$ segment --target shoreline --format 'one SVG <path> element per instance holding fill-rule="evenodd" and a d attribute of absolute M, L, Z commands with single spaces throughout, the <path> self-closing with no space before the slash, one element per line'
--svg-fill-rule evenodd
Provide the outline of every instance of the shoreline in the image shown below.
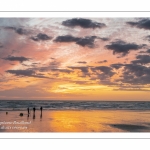
<path fill-rule="evenodd" d="M 61 101 L 66 102 L 71 102 L 69 101 L 74 102 L 150 102 L 150 98 L 149 100 L 143 100 L 145 101 L 141 100 L 121 100 L 123 101 L 117 100 L 43 100 L 45 99 L 38 100 L 40 99 L 36 100 L 37 99 L 31 100 L 22 99 L 24 100 L 17 99 L 19 100 L 15 99 L 7 99 L 3 100 L 5 99 L 0 99 L 0 101 L 48 101 L 61 102 Z"/>
<path fill-rule="evenodd" d="M 140 110 L 134 109 L 43 109 L 42 112 L 49 111 L 138 111 L 136 112 L 145 111 L 150 111 L 150 109 L 138 109 Z M 8 112 L 15 111 L 13 112 L 18 111 L 24 111 L 22 112 L 26 111 L 27 113 L 27 110 L 0 110 L 0 112 Z M 40 111 L 40 109 L 38 110 L 36 110 L 36 112 Z M 32 112 L 33 112 L 33 110 L 29 110 Z"/>

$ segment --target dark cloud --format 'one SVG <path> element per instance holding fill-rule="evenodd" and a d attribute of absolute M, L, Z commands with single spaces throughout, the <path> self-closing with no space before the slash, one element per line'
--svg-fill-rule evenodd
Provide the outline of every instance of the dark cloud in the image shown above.
<path fill-rule="evenodd" d="M 145 44 L 141 45 L 138 45 L 134 43 L 127 43 L 123 41 L 119 40 L 114 42 L 113 43 L 112 41 L 110 45 L 106 45 L 105 47 L 110 50 L 113 50 L 113 54 L 117 54 L 115 53 L 119 54 L 123 54 L 121 55 L 124 56 L 128 54 L 130 50 L 138 50 L 144 47 L 145 46 L 147 46 Z"/>
<path fill-rule="evenodd" d="M 101 71 L 103 73 L 101 74 L 100 72 L 100 75 L 105 75 L 106 77 L 106 75 L 111 77 L 112 76 L 115 74 L 112 70 L 112 68 L 107 66 L 99 66 L 91 68 L 91 70 L 96 71 Z"/>
<path fill-rule="evenodd" d="M 123 73 L 121 77 L 123 78 L 121 79 L 117 79 L 117 81 L 119 81 L 123 83 L 126 83 L 135 85 L 138 84 L 136 85 L 140 84 L 138 85 L 150 84 L 150 67 L 148 67 L 136 64 L 124 64 L 124 68 Z"/>
<path fill-rule="evenodd" d="M 135 88 L 133 89 L 140 88 L 138 89 L 142 90 L 143 87 L 139 87 L 139 85 L 145 85 L 150 84 L 150 67 L 140 65 L 135 63 L 127 64 L 115 63 L 117 64 L 112 64 L 109 66 L 95 66 L 97 67 L 90 66 L 85 67 L 87 66 L 81 67 L 75 66 L 67 67 L 74 70 L 75 69 L 81 70 L 81 71 L 83 74 L 84 75 L 80 77 L 85 77 L 87 74 L 90 78 L 90 80 L 97 80 L 99 83 L 100 84 L 112 86 L 116 86 L 120 88 L 132 89 Z M 113 76 L 117 73 L 116 70 L 116 69 L 120 69 L 121 67 L 121 76 L 120 74 L 119 78 L 115 79 L 112 81 L 112 76 Z M 136 85 L 136 87 L 134 88 L 133 85 Z M 132 88 L 131 86 L 132 84 Z"/>
<path fill-rule="evenodd" d="M 0 48 L 3 48 L 3 45 L 0 45 Z"/>
<path fill-rule="evenodd" d="M 92 69 L 94 76 L 90 79 L 93 80 L 98 80 L 99 82 L 99 84 L 108 85 L 115 85 L 116 83 L 115 82 L 111 82 L 111 77 L 116 73 L 112 70 L 114 69 L 108 66 L 98 66 L 96 67 L 91 67 L 91 71 Z"/>
<path fill-rule="evenodd" d="M 35 64 L 31 63 L 33 64 L 29 66 L 33 67 L 29 69 L 34 70 L 41 72 L 47 72 L 53 70 L 51 69 L 55 69 L 59 68 L 61 63 L 57 61 L 53 60 L 55 61 L 52 61 L 48 64 L 47 65 L 45 64 L 44 63 L 42 67 L 40 67 L 37 65 L 41 63 L 33 63 Z M 41 66 L 41 65 L 40 64 L 40 66 Z"/>
<path fill-rule="evenodd" d="M 125 68 L 125 72 L 126 71 L 130 72 L 129 71 L 131 72 L 128 74 L 133 74 L 137 77 L 143 76 L 144 75 L 148 73 L 150 73 L 150 68 L 145 67 L 145 66 L 133 64 L 124 64 Z"/>
<path fill-rule="evenodd" d="M 150 53 L 150 49 L 149 49 L 145 52 Z"/>
<path fill-rule="evenodd" d="M 40 73 L 38 75 L 34 70 L 28 69 L 26 70 L 8 70 L 5 72 L 16 75 L 17 76 L 24 76 L 31 77 L 44 78 L 49 78 Z"/>
<path fill-rule="evenodd" d="M 150 56 L 148 55 L 140 55 L 136 56 L 137 60 L 132 61 L 132 63 L 141 64 L 145 64 L 150 63 Z"/>
<path fill-rule="evenodd" d="M 89 67 L 85 66 L 77 67 L 79 66 L 69 66 L 67 67 L 74 70 L 75 69 L 81 70 L 83 73 L 87 74 L 85 73 L 89 73 L 88 72 Z"/>
<path fill-rule="evenodd" d="M 141 51 L 138 53 L 150 53 L 150 49 L 149 49 L 145 51 Z"/>
<path fill-rule="evenodd" d="M 89 36 L 81 38 L 70 36 L 72 35 L 66 35 L 64 36 L 59 36 L 53 41 L 56 42 L 74 42 L 79 45 L 83 47 L 88 46 L 86 47 L 93 48 L 95 47 L 94 42 L 97 37 L 96 36 L 92 36 L 88 37 Z"/>
<path fill-rule="evenodd" d="M 17 76 L 31 76 L 35 74 L 35 71 L 33 70 L 7 70 L 6 72 L 13 74 L 15 74 Z"/>
<path fill-rule="evenodd" d="M 100 61 L 97 63 L 104 63 L 108 61 L 106 60 L 102 60 L 104 61 Z"/>
<path fill-rule="evenodd" d="M 27 61 L 31 58 L 22 57 L 24 56 L 19 57 L 15 56 L 9 56 L 5 58 L 3 58 L 4 60 L 15 61 L 24 62 L 22 61 Z"/>
<path fill-rule="evenodd" d="M 146 51 L 141 51 L 138 53 L 146 53 Z"/>
<path fill-rule="evenodd" d="M 17 33 L 21 35 L 22 35 L 26 34 L 26 30 L 22 29 L 23 28 L 19 28 L 15 30 L 16 32 Z"/>
<path fill-rule="evenodd" d="M 44 67 L 40 67 L 30 68 L 31 69 L 42 72 L 50 71 L 52 68 L 55 68 L 55 65 L 54 67 L 48 66 Z"/>
<path fill-rule="evenodd" d="M 110 81 L 112 76 L 115 74 L 112 69 L 111 67 L 105 66 L 98 66 L 96 67 L 92 67 L 91 69 L 94 73 L 96 75 L 95 79 L 97 80 L 98 78 L 100 80 L 100 84 L 107 85 L 112 85 L 111 81 Z"/>
<path fill-rule="evenodd" d="M 99 36 L 99 40 L 100 39 L 103 41 L 109 41 L 109 38 L 100 38 Z"/>
<path fill-rule="evenodd" d="M 118 63 L 116 64 L 111 64 L 111 67 L 117 69 L 118 69 L 124 66 L 124 64 Z"/>
<path fill-rule="evenodd" d="M 40 33 L 36 36 L 30 38 L 34 41 L 44 41 L 51 40 L 53 38 L 45 34 Z"/>
<path fill-rule="evenodd" d="M 14 30 L 17 34 L 22 35 L 26 35 L 27 34 L 27 30 L 24 29 L 20 27 L 19 28 L 13 27 L 5 27 L 5 29 L 7 29 Z"/>
<path fill-rule="evenodd" d="M 100 80 L 99 84 L 112 86 L 116 86 L 118 84 L 114 82 L 111 82 L 110 78 L 108 78 L 108 76 L 103 74 L 103 75 L 98 76 L 98 77 Z"/>
<path fill-rule="evenodd" d="M 73 19 L 67 20 L 62 22 L 62 25 L 69 27 L 72 27 L 79 26 L 83 28 L 94 28 L 92 29 L 98 28 L 102 28 L 106 26 L 104 23 L 93 22 L 92 20 L 79 18 L 75 18 Z"/>
<path fill-rule="evenodd" d="M 84 75 L 80 77 L 85 77 L 87 74 L 90 78 L 90 80 L 97 80 L 99 83 L 100 84 L 112 86 L 117 86 L 119 91 L 119 89 L 123 89 L 132 90 L 132 89 L 136 91 L 138 89 L 140 90 L 138 91 L 146 90 L 142 88 L 144 88 L 144 85 L 146 85 L 150 84 L 150 67 L 140 65 L 135 63 L 127 64 L 115 63 L 117 64 L 112 64 L 109 66 L 100 66 L 92 67 L 94 66 L 76 67 L 78 66 L 67 67 L 74 70 L 75 69 L 81 70 L 81 71 L 83 74 Z M 121 76 L 120 74 L 119 78 L 115 79 L 112 81 L 112 76 L 116 74 L 117 73 L 115 69 L 120 69 L 121 67 Z M 142 86 L 142 87 L 139 86 L 143 85 Z"/>
<path fill-rule="evenodd" d="M 81 38 L 77 38 L 70 35 L 67 35 L 63 36 L 59 36 L 53 41 L 58 42 L 76 42 Z"/>
<path fill-rule="evenodd" d="M 49 65 L 52 66 L 57 66 L 57 68 L 60 64 L 60 62 L 54 61 L 52 61 L 52 63 L 51 61 Z"/>
<path fill-rule="evenodd" d="M 73 70 L 65 69 L 60 69 L 56 68 L 58 69 L 51 69 L 52 71 L 56 71 L 66 73 L 71 73 L 72 71 Z"/>
<path fill-rule="evenodd" d="M 95 46 L 94 42 L 96 38 L 96 36 L 90 36 L 92 37 L 87 37 L 81 38 L 75 43 L 77 44 L 84 47 L 86 46 L 90 48 L 94 48 Z"/>
<path fill-rule="evenodd" d="M 88 62 L 84 61 L 79 61 L 76 63 L 82 64 L 86 64 Z"/>
<path fill-rule="evenodd" d="M 150 28 L 150 20 L 148 19 L 142 19 L 142 20 L 135 22 L 127 22 L 127 24 L 131 25 L 129 26 L 137 27 L 137 28 L 149 30 Z"/>

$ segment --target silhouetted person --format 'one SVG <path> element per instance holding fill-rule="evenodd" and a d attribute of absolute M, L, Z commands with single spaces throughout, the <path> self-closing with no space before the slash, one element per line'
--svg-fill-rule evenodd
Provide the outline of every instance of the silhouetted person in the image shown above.
<path fill-rule="evenodd" d="M 36 110 L 34 106 L 33 111 L 34 115 L 35 114 L 35 110 Z"/>
<path fill-rule="evenodd" d="M 29 106 L 27 109 L 28 112 L 28 116 L 30 114 L 29 110 Z"/>
<path fill-rule="evenodd" d="M 41 107 L 40 106 L 41 113 L 42 115 L 42 112 L 43 108 Z"/>

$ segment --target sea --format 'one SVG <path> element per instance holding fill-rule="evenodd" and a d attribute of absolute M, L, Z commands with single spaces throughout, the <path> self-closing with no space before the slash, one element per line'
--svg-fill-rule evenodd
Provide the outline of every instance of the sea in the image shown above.
<path fill-rule="evenodd" d="M 0 111 L 10 111 L 15 110 L 13 111 L 27 110 L 28 106 L 31 110 L 34 106 L 36 109 L 40 109 L 40 107 L 43 107 L 43 110 L 150 110 L 150 102 L 146 101 L 91 101 L 81 101 L 77 100 L 72 101 L 52 100 L 0 100 Z"/>

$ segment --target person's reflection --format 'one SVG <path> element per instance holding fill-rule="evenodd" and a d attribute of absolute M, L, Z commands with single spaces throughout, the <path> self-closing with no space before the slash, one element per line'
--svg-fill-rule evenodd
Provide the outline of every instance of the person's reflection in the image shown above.
<path fill-rule="evenodd" d="M 29 120 L 29 113 L 27 116 L 27 120 Z"/>
<path fill-rule="evenodd" d="M 40 117 L 41 120 L 42 118 L 42 112 L 43 108 L 41 106 L 40 108 L 41 112 Z"/>
<path fill-rule="evenodd" d="M 41 113 L 40 118 L 42 121 L 42 115 Z"/>
<path fill-rule="evenodd" d="M 35 119 L 35 113 L 33 113 L 33 119 Z"/>
<path fill-rule="evenodd" d="M 36 108 L 34 106 L 33 111 L 33 119 L 35 119 L 35 112 Z"/>
<path fill-rule="evenodd" d="M 29 107 L 27 108 L 28 114 L 29 115 L 30 114 Z"/>

